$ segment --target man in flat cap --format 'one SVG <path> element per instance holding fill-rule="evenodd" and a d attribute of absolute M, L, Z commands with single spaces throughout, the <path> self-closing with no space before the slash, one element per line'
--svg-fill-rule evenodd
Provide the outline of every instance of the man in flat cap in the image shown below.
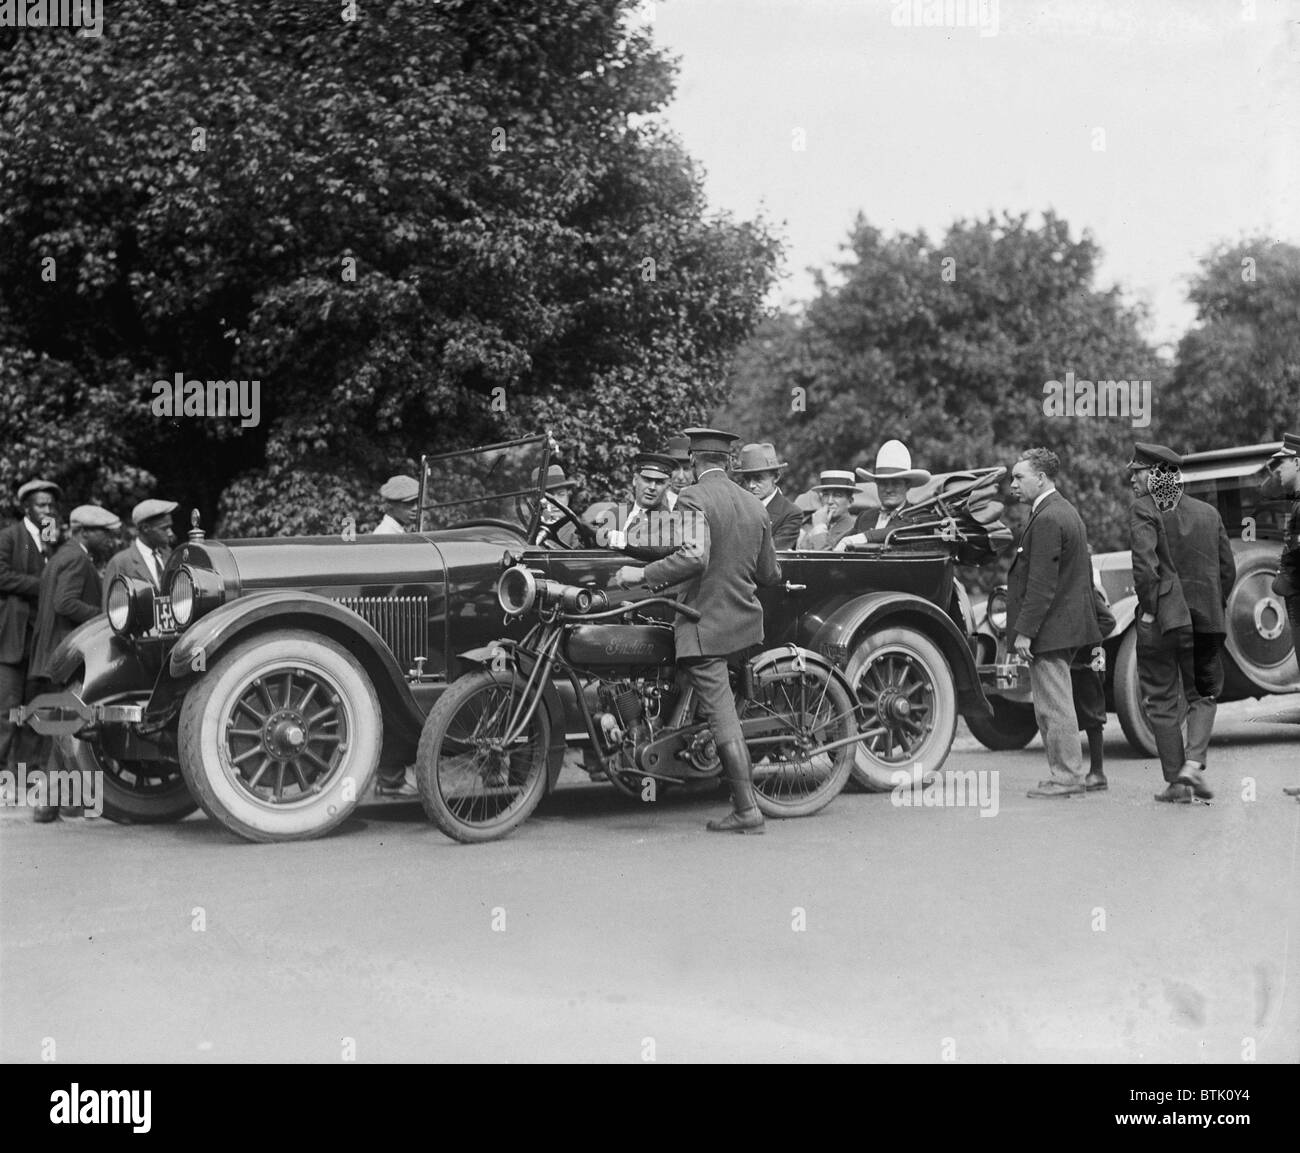
<path fill-rule="evenodd" d="M 663 555 L 663 550 L 654 548 L 655 542 L 668 536 L 663 520 L 672 509 L 667 499 L 675 463 L 667 454 L 641 452 L 636 455 L 632 483 L 633 501 L 622 526 L 608 531 L 608 546 L 647 560 Z"/>
<path fill-rule="evenodd" d="M 842 538 L 852 533 L 857 521 L 849 509 L 858 492 L 853 472 L 846 470 L 825 470 L 820 473 L 819 482 L 812 491 L 818 493 L 823 501 L 826 520 L 824 533 L 818 532 L 816 524 L 808 545 L 813 549 L 822 550 L 833 549 Z"/>
<path fill-rule="evenodd" d="M 404 475 L 397 475 L 390 478 L 378 491 L 385 504 L 385 514 L 371 535 L 403 534 L 411 530 L 416 521 L 419 484 L 414 478 Z"/>
<path fill-rule="evenodd" d="M 23 705 L 34 636 L 41 575 L 58 542 L 56 501 L 60 491 L 55 483 L 38 479 L 25 482 L 16 493 L 23 516 L 0 530 L 0 769 L 15 770 L 18 761 L 26 758 L 19 749 L 22 733 L 9 720 L 10 709 Z"/>
<path fill-rule="evenodd" d="M 1050 777 L 1028 792 L 1030 798 L 1069 797 L 1087 792 L 1069 665 L 1082 645 L 1094 646 L 1102 640 L 1094 603 L 1093 581 L 1085 526 L 1075 508 L 1055 489 L 1061 463 L 1056 453 L 1042 447 L 1025 450 L 1012 468 L 1011 495 L 1032 507 L 1008 574 L 1007 635 L 1018 655 L 1028 662 L 1035 715 L 1047 755 Z"/>
<path fill-rule="evenodd" d="M 1214 796 L 1204 780 L 1207 752 L 1224 679 L 1220 652 L 1226 632 L 1224 609 L 1236 577 L 1236 563 L 1218 510 L 1182 492 L 1181 457 L 1165 445 L 1138 443 L 1128 467 L 1134 500 L 1129 511 L 1135 593 L 1140 609 L 1136 625 L 1138 673 L 1145 711 L 1155 739 L 1167 788 L 1155 796 L 1157 802 L 1188 804 L 1195 797 L 1207 800 Z M 1185 742 L 1182 727 L 1184 717 L 1188 728 Z"/>
<path fill-rule="evenodd" d="M 764 641 L 763 611 L 756 594 L 757 587 L 779 584 L 781 571 L 772 542 L 771 523 L 762 503 L 727 478 L 733 434 L 705 428 L 687 429 L 696 483 L 682 490 L 676 511 L 680 515 L 684 542 L 671 553 L 645 567 L 624 566 L 614 574 L 613 584 L 623 588 L 685 584 L 678 598 L 701 613 L 698 623 L 678 613 L 674 625 L 678 666 L 697 693 L 704 715 L 708 718 L 724 774 L 732 789 L 733 811 L 725 818 L 707 823 L 709 831 L 761 832 L 764 822 L 754 798 L 751 761 L 736 711 L 728 674 L 728 660 Z"/>
<path fill-rule="evenodd" d="M 734 470 L 740 484 L 766 507 L 772 527 L 774 547 L 778 549 L 793 549 L 798 541 L 803 518 L 802 510 L 784 495 L 779 486 L 781 475 L 788 463 L 779 460 L 774 445 L 769 442 L 747 444 L 741 449 L 737 466 Z"/>
<path fill-rule="evenodd" d="M 29 694 L 33 697 L 45 687 L 42 683 L 48 676 L 48 662 L 64 638 L 80 625 L 100 614 L 103 596 L 100 572 L 115 552 L 121 526 L 120 519 L 104 508 L 93 505 L 82 505 L 73 510 L 69 520 L 71 537 L 50 560 L 42 573 L 30 673 Z M 34 809 L 34 818 L 39 824 L 58 819 L 58 809 L 52 805 Z"/>
<path fill-rule="evenodd" d="M 885 442 L 878 451 L 874 472 L 860 467 L 855 470 L 857 478 L 874 483 L 880 506 L 866 509 L 858 518 L 855 532 L 844 537 L 835 546 L 836 551 L 863 546 L 869 542 L 883 542 L 888 531 L 902 523 L 909 489 L 928 483 L 932 477 L 929 471 L 912 467 L 910 452 L 901 440 L 892 439 Z"/>
<path fill-rule="evenodd" d="M 1284 436 L 1282 448 L 1270 458 L 1269 464 L 1272 482 L 1280 491 L 1281 495 L 1292 502 L 1285 529 L 1277 574 L 1272 584 L 1272 591 L 1283 599 L 1291 628 L 1295 659 L 1300 663 L 1300 433 L 1286 432 Z M 1300 797 L 1300 787 L 1288 787 L 1284 790 L 1288 795 Z"/>
<path fill-rule="evenodd" d="M 172 515 L 178 506 L 177 502 L 159 499 L 148 499 L 137 503 L 132 511 L 132 520 L 137 532 L 136 539 L 113 555 L 105 569 L 102 583 L 105 598 L 114 579 L 120 575 L 147 582 L 156 590 L 161 588 L 161 576 L 175 539 L 172 527 Z"/>

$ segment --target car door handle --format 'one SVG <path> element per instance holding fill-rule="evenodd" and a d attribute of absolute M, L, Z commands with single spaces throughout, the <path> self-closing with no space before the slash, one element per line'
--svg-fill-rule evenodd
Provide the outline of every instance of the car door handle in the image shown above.
<path fill-rule="evenodd" d="M 787 593 L 794 593 L 806 591 L 808 585 L 784 581 L 784 588 Z"/>

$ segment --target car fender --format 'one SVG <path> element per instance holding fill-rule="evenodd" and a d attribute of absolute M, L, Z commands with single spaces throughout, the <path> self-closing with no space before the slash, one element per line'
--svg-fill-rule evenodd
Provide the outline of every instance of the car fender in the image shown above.
<path fill-rule="evenodd" d="M 978 671 L 966 637 L 945 611 L 930 601 L 912 594 L 892 592 L 873 592 L 852 599 L 839 606 L 823 619 L 810 614 L 805 618 L 804 627 L 812 634 L 803 639 L 806 646 L 826 655 L 842 668 L 846 665 L 850 655 L 865 633 L 889 625 L 905 625 L 921 632 L 939 646 L 951 668 L 956 686 L 958 710 L 961 714 L 992 715 L 992 711 L 979 680 Z"/>
<path fill-rule="evenodd" d="M 551 742 L 548 751 L 548 776 L 547 793 L 554 789 L 561 769 L 567 744 L 566 735 L 566 713 L 553 680 L 548 680 L 543 690 L 541 707 L 547 708 L 550 725 Z M 516 642 L 510 639 L 502 639 L 486 645 L 457 654 L 459 660 L 466 665 L 489 671 L 503 671 L 502 665 L 521 676 L 525 675 L 519 668 L 515 652 Z"/>
<path fill-rule="evenodd" d="M 128 694 L 148 696 L 157 674 L 145 666 L 136 647 L 113 632 L 105 615 L 101 615 L 86 622 L 65 637 L 50 658 L 46 668 L 50 685 L 62 687 L 77 679 L 82 681 L 81 698 L 89 704 Z"/>
<path fill-rule="evenodd" d="M 170 692 L 165 692 L 162 677 L 149 711 L 155 715 L 167 702 L 160 697 L 181 696 L 184 685 L 204 671 L 229 645 L 270 624 L 277 628 L 304 627 L 321 632 L 346 645 L 362 665 L 376 687 L 385 720 L 385 746 L 391 736 L 398 742 L 418 742 L 424 718 L 395 659 L 377 631 L 356 613 L 337 602 L 316 594 L 291 589 L 251 594 L 223 604 L 194 623 L 179 636 L 169 656 L 168 669 L 173 683 Z"/>

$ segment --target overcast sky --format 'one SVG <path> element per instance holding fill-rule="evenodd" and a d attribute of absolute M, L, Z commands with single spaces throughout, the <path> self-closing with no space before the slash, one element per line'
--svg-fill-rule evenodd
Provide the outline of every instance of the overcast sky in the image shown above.
<path fill-rule="evenodd" d="M 1117 284 L 1153 309 L 1152 340 L 1175 341 L 1194 318 L 1184 294 L 1198 258 L 1217 242 L 1259 234 L 1300 243 L 1300 0 L 985 0 L 985 27 L 971 26 L 969 0 L 916 4 L 885 0 L 658 0 L 651 16 L 656 41 L 680 57 L 679 82 L 666 120 L 706 171 L 710 205 L 748 218 L 762 207 L 785 230 L 789 258 L 774 304 L 809 299 L 813 290 L 807 267 L 833 264 L 857 210 L 885 231 L 925 229 L 935 239 L 958 217 L 1055 208 L 1077 234 L 1089 228 L 1106 253 L 1099 282 Z M 905 26 L 917 8 L 938 11 L 952 26 Z"/>

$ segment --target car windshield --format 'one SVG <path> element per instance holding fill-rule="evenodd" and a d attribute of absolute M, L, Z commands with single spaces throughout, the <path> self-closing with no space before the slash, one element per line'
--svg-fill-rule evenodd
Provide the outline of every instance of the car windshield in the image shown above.
<path fill-rule="evenodd" d="M 539 481 L 549 460 L 548 441 L 544 435 L 499 444 L 426 457 L 422 461 L 423 484 L 419 521 L 419 531 L 434 531 L 486 520 L 507 523 L 528 534 L 535 513 L 541 486 Z"/>

